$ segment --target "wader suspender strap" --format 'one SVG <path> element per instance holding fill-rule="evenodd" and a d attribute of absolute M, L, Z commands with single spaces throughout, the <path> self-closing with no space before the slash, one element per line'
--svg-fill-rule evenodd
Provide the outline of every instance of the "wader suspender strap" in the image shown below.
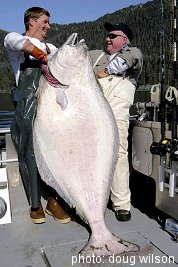
<path fill-rule="evenodd" d="M 102 52 L 98 57 L 95 62 L 93 66 L 93 70 L 94 69 L 99 61 L 105 54 L 105 52 Z M 118 52 L 109 62 L 108 60 L 108 64 L 120 53 Z"/>
<path fill-rule="evenodd" d="M 105 52 L 102 52 L 96 60 L 93 66 L 93 70 L 97 64 L 102 57 L 104 56 Z"/>
<path fill-rule="evenodd" d="M 51 54 L 51 52 L 49 47 L 45 42 L 46 50 L 47 54 Z"/>

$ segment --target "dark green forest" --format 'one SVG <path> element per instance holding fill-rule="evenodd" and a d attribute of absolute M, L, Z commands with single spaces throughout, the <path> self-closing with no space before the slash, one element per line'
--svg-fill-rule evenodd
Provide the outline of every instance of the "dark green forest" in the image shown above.
<path fill-rule="evenodd" d="M 51 28 L 49 32 L 47 41 L 53 43 L 55 46 L 60 47 L 71 33 L 75 32 L 79 32 L 79 38 L 84 38 L 90 50 L 103 49 L 105 41 L 105 31 L 103 27 L 104 22 L 118 23 L 123 22 L 127 23 L 132 29 L 134 34 L 134 38 L 132 42 L 132 46 L 137 46 L 142 50 L 144 57 L 144 65 L 142 73 L 139 80 L 139 84 L 142 85 L 154 84 L 160 82 L 162 56 L 165 55 L 165 75 L 166 83 L 171 83 L 172 72 L 172 55 L 173 33 L 173 7 L 170 0 L 164 0 L 163 22 L 162 24 L 161 0 L 153 0 L 143 4 L 129 6 L 129 7 L 103 16 L 94 21 L 78 23 L 74 23 L 66 25 L 55 24 L 51 24 Z M 0 69 L 0 88 L 1 92 L 10 91 L 13 85 L 14 81 L 12 72 L 5 49 L 4 50 L 3 42 L 5 35 L 8 33 L 0 29 L 0 58 L 1 62 Z M 164 43 L 164 49 L 161 49 L 162 47 L 161 43 L 163 31 L 163 24 L 164 26 L 164 34 L 165 38 Z"/>

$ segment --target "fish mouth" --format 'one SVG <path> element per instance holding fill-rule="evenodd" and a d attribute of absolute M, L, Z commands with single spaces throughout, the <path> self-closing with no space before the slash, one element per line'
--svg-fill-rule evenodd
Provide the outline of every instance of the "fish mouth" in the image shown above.
<path fill-rule="evenodd" d="M 65 45 L 67 45 L 75 47 L 79 45 L 80 44 L 84 44 L 85 42 L 84 38 L 83 40 L 82 38 L 79 42 L 78 35 L 78 33 L 74 33 L 70 35 L 64 44 Z"/>
<path fill-rule="evenodd" d="M 77 68 L 77 61 L 73 59 L 76 58 L 80 56 L 80 61 L 87 59 L 88 53 L 88 48 L 86 44 L 84 39 L 78 40 L 78 33 L 72 33 L 68 38 L 64 44 L 57 50 L 55 54 L 48 58 L 47 64 L 48 66 L 48 70 L 53 77 L 58 80 L 61 86 L 69 86 L 68 82 L 69 82 L 66 78 L 65 80 L 66 72 L 72 73 L 75 73 L 75 68 Z M 72 69 L 74 66 L 74 72 Z M 73 64 L 70 63 L 73 62 Z"/>

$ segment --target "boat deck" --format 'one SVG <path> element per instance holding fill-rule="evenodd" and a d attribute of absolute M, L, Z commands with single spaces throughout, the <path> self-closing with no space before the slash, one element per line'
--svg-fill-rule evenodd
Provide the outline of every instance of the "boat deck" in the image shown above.
<path fill-rule="evenodd" d="M 29 207 L 21 181 L 19 187 L 16 180 L 14 180 L 15 187 L 10 187 L 9 189 L 12 219 L 12 223 L 5 224 L 0 224 L 0 267 L 46 267 L 95 266 L 99 266 L 103 267 L 110 266 L 116 267 L 121 266 L 127 267 L 128 266 L 169 266 L 171 267 L 178 266 L 178 243 L 174 242 L 168 232 L 164 231 L 156 221 L 132 206 L 132 220 L 128 222 L 118 222 L 114 214 L 111 210 L 107 209 L 105 218 L 106 224 L 113 234 L 123 239 L 136 244 L 140 247 L 140 251 L 136 253 L 125 254 L 121 259 L 121 255 L 104 258 L 105 257 L 82 258 L 79 252 L 85 245 L 89 237 L 89 233 L 85 227 L 74 220 L 67 224 L 61 224 L 56 221 L 50 216 L 46 214 L 46 223 L 37 225 L 32 223 L 29 217 Z M 146 199 L 151 199 L 146 195 L 150 194 L 146 183 L 146 188 L 143 190 L 142 179 L 139 181 L 137 176 L 137 179 L 133 181 L 134 185 L 138 179 L 138 185 L 137 189 L 141 187 Z M 13 154 L 11 150 L 10 141 L 6 139 L 9 143 L 6 148 L 10 149 L 11 159 Z M 134 191 L 134 195 L 140 196 L 139 190 Z M 7 129 L 1 130 L 1 134 L 8 133 Z M 2 197 L 2 189 L 0 186 L 0 197 Z M 14 166 L 15 162 L 11 162 L 14 171 Z M 43 199 L 43 203 L 44 209 L 46 204 Z M 0 223 L 2 223 L 2 219 L 0 219 Z M 2 208 L 0 204 L 0 209 Z"/>
<path fill-rule="evenodd" d="M 32 223 L 29 217 L 29 208 L 22 185 L 19 187 L 9 189 L 10 193 L 12 216 L 12 223 L 0 225 L 0 266 L 5 267 L 54 267 L 87 266 L 100 266 L 104 267 L 109 266 L 145 266 L 178 266 L 178 243 L 173 241 L 169 233 L 165 232 L 155 220 L 148 217 L 132 206 L 132 220 L 128 222 L 119 222 L 115 219 L 115 215 L 111 210 L 107 209 L 105 218 L 106 224 L 113 234 L 121 238 L 134 243 L 140 246 L 140 252 L 123 255 L 122 261 L 120 256 L 112 256 L 108 258 L 100 257 L 87 258 L 84 260 L 78 253 L 88 241 L 89 234 L 85 227 L 74 221 L 64 225 L 57 222 L 50 216 L 46 214 L 46 223 L 37 225 Z M 43 201 L 44 208 L 46 203 Z"/>

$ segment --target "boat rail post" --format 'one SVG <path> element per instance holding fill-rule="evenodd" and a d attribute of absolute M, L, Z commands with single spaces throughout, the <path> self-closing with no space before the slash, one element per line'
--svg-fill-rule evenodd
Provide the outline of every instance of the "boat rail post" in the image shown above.
<path fill-rule="evenodd" d="M 177 111 L 177 101 L 175 93 L 173 91 L 172 110 L 172 121 L 171 125 L 172 139 L 170 143 L 171 148 L 170 149 L 171 169 L 171 171 L 169 181 L 169 194 L 170 198 L 175 196 L 176 182 L 177 176 L 178 154 L 178 146 L 177 127 L 178 116 Z M 177 23 L 176 18 L 177 0 L 174 0 L 173 3 L 174 3 L 173 10 L 173 59 L 172 65 L 173 75 L 173 79 L 172 83 L 176 91 L 177 89 L 177 43 L 176 39 L 177 31 Z"/>
<path fill-rule="evenodd" d="M 166 161 L 166 156 L 161 156 L 160 159 L 159 174 L 159 191 L 163 192 L 164 190 L 165 175 Z"/>
<path fill-rule="evenodd" d="M 169 196 L 171 197 L 175 197 L 176 180 L 177 167 L 177 163 L 176 161 L 172 161 L 171 174 L 170 173 L 169 186 Z"/>
<path fill-rule="evenodd" d="M 165 86 L 165 36 L 164 15 L 164 8 L 163 1 L 161 0 L 161 32 L 160 30 L 161 36 L 161 43 L 160 64 L 160 91 L 159 98 L 160 98 L 159 102 L 159 106 L 161 122 L 161 140 L 158 142 L 153 142 L 153 143 L 150 148 L 151 153 L 160 156 L 159 177 L 159 191 L 164 191 L 165 176 L 166 170 L 166 158 L 169 141 L 166 137 L 166 108 L 165 91 L 166 93 Z"/>

